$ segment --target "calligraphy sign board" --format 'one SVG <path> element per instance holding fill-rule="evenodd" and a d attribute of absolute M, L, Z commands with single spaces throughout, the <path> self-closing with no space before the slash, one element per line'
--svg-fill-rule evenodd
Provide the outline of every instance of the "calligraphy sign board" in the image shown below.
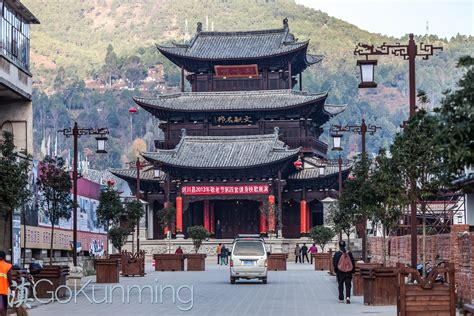
<path fill-rule="evenodd" d="M 251 78 L 259 76 L 258 70 L 258 66 L 255 64 L 248 65 L 214 65 L 215 73 L 215 77 L 226 78 Z"/>
<path fill-rule="evenodd" d="M 256 118 L 252 116 L 248 115 L 220 115 L 218 116 L 214 116 L 212 119 L 213 124 L 216 125 L 244 125 L 253 124 L 256 120 Z"/>
<path fill-rule="evenodd" d="M 237 195 L 260 194 L 269 194 L 270 190 L 268 184 L 255 184 L 253 185 L 247 184 L 243 185 L 233 185 L 229 186 L 217 185 L 186 185 L 182 187 L 182 194 L 185 195 Z"/>

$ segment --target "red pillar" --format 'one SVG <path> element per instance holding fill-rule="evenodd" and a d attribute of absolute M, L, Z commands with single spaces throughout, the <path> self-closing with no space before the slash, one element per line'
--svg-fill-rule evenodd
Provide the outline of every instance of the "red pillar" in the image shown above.
<path fill-rule="evenodd" d="M 215 234 L 215 207 L 214 203 L 210 203 L 210 230 L 211 234 Z"/>
<path fill-rule="evenodd" d="M 300 203 L 300 233 L 304 234 L 307 230 L 307 207 L 306 202 L 305 200 L 301 200 Z"/>
<path fill-rule="evenodd" d="M 177 197 L 176 198 L 176 229 L 177 233 L 182 233 L 183 229 L 182 224 L 182 198 L 183 197 L 179 196 Z"/>
<path fill-rule="evenodd" d="M 269 232 L 275 232 L 275 216 L 274 212 L 275 196 L 273 195 L 269 195 L 268 199 L 269 209 L 268 228 Z"/>
<path fill-rule="evenodd" d="M 267 218 L 265 210 L 262 208 L 260 211 L 260 232 L 261 234 L 265 234 L 267 231 Z"/>
<path fill-rule="evenodd" d="M 306 203 L 306 221 L 307 225 L 306 228 L 306 232 L 310 233 L 309 232 L 311 228 L 311 220 L 310 211 L 310 207 L 309 203 Z"/>
<path fill-rule="evenodd" d="M 203 203 L 203 214 L 204 228 L 209 231 L 210 231 L 210 215 L 209 200 L 204 200 Z"/>

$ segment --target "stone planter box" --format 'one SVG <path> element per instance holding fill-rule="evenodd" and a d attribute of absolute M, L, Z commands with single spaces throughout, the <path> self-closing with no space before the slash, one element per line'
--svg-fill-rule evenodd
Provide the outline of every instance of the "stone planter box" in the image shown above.
<path fill-rule="evenodd" d="M 436 268 L 428 275 L 426 279 L 422 279 L 416 269 L 408 268 L 403 265 L 399 266 L 398 278 L 399 290 L 399 299 L 397 302 L 397 314 L 401 316 L 426 316 L 430 315 L 456 316 L 456 307 L 454 269 L 454 265 L 450 264 L 447 268 Z M 406 277 L 411 274 L 416 280 L 417 284 L 406 284 Z M 443 275 L 445 283 L 435 283 L 437 275 Z"/>
<path fill-rule="evenodd" d="M 376 305 L 380 306 L 393 305 L 397 305 L 397 290 L 398 286 L 397 281 L 397 268 L 393 267 L 369 267 L 365 268 L 361 268 L 360 273 L 363 280 L 363 287 L 364 305 Z"/>
<path fill-rule="evenodd" d="M 188 254 L 185 256 L 187 260 L 187 271 L 205 271 L 205 262 L 206 254 Z"/>
<path fill-rule="evenodd" d="M 96 279 L 96 283 L 119 283 L 119 259 L 95 259 Z"/>
<path fill-rule="evenodd" d="M 155 271 L 184 271 L 184 263 L 185 255 L 183 254 L 156 254 L 152 257 L 155 261 Z"/>
<path fill-rule="evenodd" d="M 134 253 L 123 251 L 121 255 L 121 260 L 122 276 L 139 276 L 143 277 L 145 274 L 144 264 L 145 256 L 145 251 L 141 251 L 137 253 Z"/>
<path fill-rule="evenodd" d="M 374 263 L 356 263 L 355 270 L 355 272 L 353 276 L 353 288 L 352 286 L 354 296 L 362 296 L 363 294 L 363 280 L 361 276 L 361 268 L 380 267 L 382 267 L 382 264 Z"/>
<path fill-rule="evenodd" d="M 69 273 L 69 266 L 52 266 L 44 266 L 42 271 L 35 275 L 34 277 L 36 297 L 41 298 L 51 298 L 51 291 L 55 292 L 58 287 L 66 285 L 67 277 Z M 66 288 L 61 288 L 57 293 L 55 297 L 61 298 L 66 296 L 67 294 Z M 42 280 L 48 280 L 51 282 L 44 281 L 38 282 Z"/>
<path fill-rule="evenodd" d="M 119 260 L 119 272 L 123 271 L 122 270 L 121 262 L 122 258 L 122 254 L 121 253 L 117 253 L 115 254 L 110 254 L 109 257 L 111 259 L 115 259 Z"/>
<path fill-rule="evenodd" d="M 288 254 L 282 253 L 271 253 L 268 257 L 268 270 L 271 271 L 286 271 L 287 269 L 286 265 L 288 256 Z"/>
<path fill-rule="evenodd" d="M 332 259 L 332 257 L 330 253 L 315 253 L 317 254 L 312 254 L 316 271 L 331 271 Z"/>

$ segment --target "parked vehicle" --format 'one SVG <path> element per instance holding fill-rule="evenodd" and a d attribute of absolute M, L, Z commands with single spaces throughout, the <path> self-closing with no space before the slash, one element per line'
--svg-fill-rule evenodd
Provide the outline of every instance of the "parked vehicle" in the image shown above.
<path fill-rule="evenodd" d="M 257 279 L 261 280 L 263 284 L 267 284 L 267 271 L 268 255 L 265 246 L 264 240 L 257 235 L 239 235 L 239 237 L 234 240 L 232 247 L 230 258 L 230 280 L 231 284 L 235 284 L 236 280 L 241 279 Z"/>

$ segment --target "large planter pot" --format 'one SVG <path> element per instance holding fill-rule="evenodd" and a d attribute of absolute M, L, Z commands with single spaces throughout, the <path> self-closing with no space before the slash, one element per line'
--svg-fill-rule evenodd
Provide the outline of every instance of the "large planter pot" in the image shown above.
<path fill-rule="evenodd" d="M 205 262 L 206 254 L 188 254 L 186 255 L 187 263 L 187 271 L 205 271 Z"/>
<path fill-rule="evenodd" d="M 66 285 L 67 276 L 69 273 L 69 266 L 44 266 L 41 272 L 40 272 L 34 276 L 35 284 L 34 289 L 36 297 L 41 298 L 51 298 L 51 292 L 55 292 L 58 287 Z M 55 298 L 61 298 L 67 295 L 65 286 L 63 287 L 55 294 Z"/>
<path fill-rule="evenodd" d="M 145 276 L 144 264 L 145 256 L 145 251 L 141 251 L 136 253 L 127 252 L 122 252 L 121 262 L 122 276 Z"/>
<path fill-rule="evenodd" d="M 120 273 L 122 271 L 121 264 L 122 257 L 122 253 L 117 253 L 115 254 L 110 254 L 109 257 L 111 259 L 115 259 L 119 260 L 119 265 L 118 268 Z"/>
<path fill-rule="evenodd" d="M 435 271 L 423 280 L 416 269 L 408 268 L 403 265 L 399 266 L 398 280 L 399 288 L 399 299 L 397 302 L 397 311 L 399 316 L 426 316 L 430 315 L 449 316 L 456 316 L 456 307 L 454 273 L 454 265 L 450 264 L 447 268 L 435 268 Z M 412 274 L 417 280 L 417 284 L 406 284 L 406 277 Z M 435 283 L 436 277 L 442 274 L 446 282 L 442 283 Z"/>
<path fill-rule="evenodd" d="M 361 269 L 363 268 L 378 267 L 382 267 L 382 264 L 374 263 L 356 263 L 355 270 L 355 272 L 353 276 L 353 288 L 352 286 L 354 296 L 362 296 L 363 294 L 363 280 L 361 276 Z"/>
<path fill-rule="evenodd" d="M 397 268 L 393 267 L 368 267 L 366 268 L 361 268 L 360 272 L 363 280 L 363 288 L 364 304 L 369 305 L 378 305 L 382 306 L 391 305 L 397 305 Z"/>
<path fill-rule="evenodd" d="M 155 261 L 155 271 L 184 271 L 184 261 L 185 257 L 184 254 L 155 254 L 153 257 Z"/>
<path fill-rule="evenodd" d="M 271 253 L 268 257 L 268 270 L 273 271 L 286 271 L 287 269 L 286 265 L 288 256 L 288 254 L 282 253 Z"/>
<path fill-rule="evenodd" d="M 96 283 L 119 283 L 119 259 L 95 259 L 96 279 Z"/>
<path fill-rule="evenodd" d="M 332 262 L 331 261 L 332 257 L 330 253 L 315 253 L 317 254 L 312 254 L 316 271 L 331 271 L 331 266 Z"/>

